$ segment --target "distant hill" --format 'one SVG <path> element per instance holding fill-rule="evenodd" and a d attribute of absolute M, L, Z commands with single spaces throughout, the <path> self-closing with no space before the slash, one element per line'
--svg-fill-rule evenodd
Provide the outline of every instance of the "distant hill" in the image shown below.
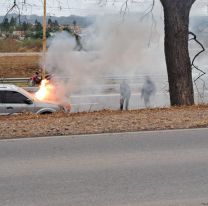
<path fill-rule="evenodd" d="M 57 20 L 59 24 L 66 25 L 72 24 L 74 20 L 78 23 L 77 24 L 84 28 L 89 26 L 95 22 L 96 18 L 96 16 L 81 16 L 71 15 L 69 16 L 60 16 L 62 17 L 48 16 L 47 18 L 47 22 L 50 17 L 53 21 Z M 207 36 L 208 28 L 208 16 L 193 16 L 191 17 L 190 18 L 190 30 L 196 33 L 197 34 L 206 33 Z M 34 23 L 36 19 L 40 22 L 42 23 L 42 16 L 32 15 L 28 15 L 26 16 L 24 15 L 20 17 L 21 22 L 27 21 L 25 22 Z M 142 13 L 132 13 L 131 16 L 137 18 Z M 15 14 L 9 14 L 8 17 L 9 19 L 13 16 L 17 17 L 17 15 Z M 3 21 L 4 17 L 5 16 L 0 16 L 0 23 Z"/>
<path fill-rule="evenodd" d="M 94 16 L 86 16 L 84 17 L 82 16 L 71 15 L 66 17 L 64 16 L 60 17 L 48 16 L 47 19 L 47 21 L 50 17 L 53 21 L 57 20 L 59 24 L 65 25 L 72 24 L 74 20 L 75 20 L 78 25 L 82 27 L 87 27 L 92 24 L 95 20 L 96 17 Z M 42 16 L 33 15 L 29 15 L 25 16 L 25 15 L 20 17 L 21 22 L 23 22 L 25 21 L 29 23 L 34 23 L 36 19 L 40 22 L 42 23 Z M 8 14 L 8 19 L 9 19 L 13 16 L 17 17 L 17 15 L 15 14 L 10 14 L 9 16 Z M 2 22 L 4 18 L 4 16 L 0 16 L 0 22 Z"/>

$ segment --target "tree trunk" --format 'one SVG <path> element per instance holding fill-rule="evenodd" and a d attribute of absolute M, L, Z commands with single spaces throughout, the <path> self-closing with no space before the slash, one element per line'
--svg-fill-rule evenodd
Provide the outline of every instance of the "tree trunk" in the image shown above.
<path fill-rule="evenodd" d="M 192 72 L 191 65 L 188 48 L 188 42 L 189 20 L 189 15 L 191 7 L 195 0 L 161 0 L 164 9 L 165 31 L 165 53 L 169 84 L 170 97 L 170 101 L 172 106 L 177 105 L 190 105 L 194 104 L 194 97 L 192 77 Z"/>

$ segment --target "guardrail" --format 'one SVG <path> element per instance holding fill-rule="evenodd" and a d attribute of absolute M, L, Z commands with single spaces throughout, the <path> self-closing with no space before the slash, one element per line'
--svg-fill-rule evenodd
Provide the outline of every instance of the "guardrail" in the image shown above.
<path fill-rule="evenodd" d="M 84 87 L 78 84 L 79 85 L 73 85 L 73 95 L 86 94 L 96 95 L 101 93 L 106 94 L 116 94 L 120 92 L 120 82 L 124 79 L 126 79 L 131 80 L 130 85 L 132 93 L 137 93 L 142 90 L 141 89 L 144 82 L 144 76 L 140 75 L 134 77 L 126 76 L 108 76 L 98 77 L 97 81 L 95 82 L 99 82 L 101 83 L 91 84 L 85 84 L 85 86 Z M 36 93 L 34 92 L 38 91 L 38 86 L 34 87 L 35 86 L 30 86 L 29 82 L 30 78 L 0 78 L 0 84 L 13 84 L 22 88 L 31 93 Z M 153 81 L 157 84 L 156 85 L 157 91 L 164 92 L 162 93 L 166 93 L 168 92 L 168 88 L 167 77 L 166 77 L 162 75 L 153 75 L 155 76 L 151 76 Z M 60 76 L 53 79 L 58 82 L 59 81 L 66 82 L 70 81 L 71 78 L 66 76 L 67 77 Z M 101 81 L 98 80 L 101 79 Z"/>
<path fill-rule="evenodd" d="M 133 76 L 121 75 L 111 75 L 109 76 L 105 76 L 99 77 L 98 75 L 97 79 L 107 80 L 112 81 L 120 81 L 124 79 L 131 80 L 139 81 L 143 81 L 145 76 L 146 75 L 137 75 Z M 30 79 L 31 78 L 28 77 L 24 78 L 0 78 L 0 83 L 28 83 Z M 151 78 L 154 80 L 163 79 L 168 78 L 164 75 L 151 75 Z M 53 78 L 56 80 L 60 80 L 58 79 L 65 80 L 69 80 L 72 78 L 68 76 L 58 76 Z"/>
<path fill-rule="evenodd" d="M 130 80 L 130 84 L 133 85 L 142 85 L 144 82 L 145 75 L 137 75 L 133 76 L 121 75 L 110 75 L 108 76 L 98 76 L 96 82 L 97 82 L 96 87 L 97 89 L 107 87 L 115 87 L 119 86 L 120 82 L 125 79 L 128 80 Z M 14 84 L 21 87 L 29 88 L 31 87 L 32 88 L 29 83 L 30 79 L 31 78 L 27 77 L 25 78 L 0 78 L 0 84 Z M 160 74 L 156 75 L 151 75 L 152 80 L 156 83 L 160 83 L 164 85 L 165 84 L 166 86 L 167 82 L 167 78 L 165 75 L 161 75 Z M 69 76 L 57 76 L 53 78 L 53 80 L 58 82 L 60 81 L 67 82 L 73 79 Z M 94 84 L 90 85 L 86 84 L 86 88 L 89 87 L 91 88 L 95 86 Z M 74 87 L 79 87 L 79 85 L 74 85 Z"/>
<path fill-rule="evenodd" d="M 0 83 L 9 84 L 19 84 L 24 83 L 28 84 L 30 79 L 31 78 L 0 78 Z"/>

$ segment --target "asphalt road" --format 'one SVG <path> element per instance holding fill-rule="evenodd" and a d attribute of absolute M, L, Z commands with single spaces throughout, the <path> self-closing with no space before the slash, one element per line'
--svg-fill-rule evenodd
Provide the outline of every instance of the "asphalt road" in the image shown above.
<path fill-rule="evenodd" d="M 208 129 L 200 129 L 196 130 L 188 130 L 132 133 L 114 134 L 60 137 L 28 139 L 10 140 L 6 140 L 0 141 L 0 205 L 5 206 L 119 206 L 156 205 L 161 206 L 208 205 Z"/>
<path fill-rule="evenodd" d="M 4 52 L 0 52 L 0 57 L 5 57 L 20 56 L 38 56 L 36 55 L 40 56 L 43 54 L 40 52 L 8 52 L 10 53 Z"/>

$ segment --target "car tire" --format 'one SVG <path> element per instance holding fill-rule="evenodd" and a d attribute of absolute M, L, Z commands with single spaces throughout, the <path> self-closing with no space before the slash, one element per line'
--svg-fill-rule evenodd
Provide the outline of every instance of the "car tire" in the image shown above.
<path fill-rule="evenodd" d="M 48 111 L 40 113 L 42 115 L 48 114 L 52 114 L 52 112 Z"/>

